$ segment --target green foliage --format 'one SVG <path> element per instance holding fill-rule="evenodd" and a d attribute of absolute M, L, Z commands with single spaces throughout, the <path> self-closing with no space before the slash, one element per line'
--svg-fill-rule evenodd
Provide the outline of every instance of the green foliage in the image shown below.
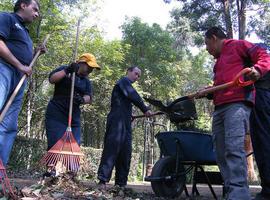
<path fill-rule="evenodd" d="M 26 169 L 30 170 L 37 166 L 37 164 L 46 150 L 46 144 L 43 142 L 37 139 L 33 139 L 21 137 L 17 137 L 14 144 L 9 163 L 9 167 L 14 171 L 20 171 L 24 169 Z"/>
<path fill-rule="evenodd" d="M 176 0 L 183 3 L 181 7 L 174 9 L 171 13 L 172 20 L 168 27 L 170 31 L 174 34 L 178 46 L 185 45 L 194 45 L 192 44 L 203 45 L 203 33 L 209 28 L 213 26 L 218 26 L 222 27 L 227 33 L 229 32 L 228 28 L 232 28 L 233 31 L 237 33 L 238 31 L 243 32 L 244 35 L 248 35 L 252 32 L 257 30 L 259 25 L 265 21 L 264 17 L 269 11 L 269 1 L 256 1 L 258 0 L 246 1 L 242 0 L 238 1 L 241 8 L 238 8 L 236 1 L 229 1 L 228 11 L 228 15 L 225 15 L 225 4 L 223 4 L 223 1 L 210 0 L 193 0 L 189 1 L 183 0 Z M 248 18 L 246 23 L 246 16 L 242 13 L 251 13 L 247 14 Z M 243 18 L 240 21 L 239 16 Z M 242 12 L 241 9 L 244 9 Z"/>
<path fill-rule="evenodd" d="M 11 1 L 9 0 L 2 0 L 0 3 L 0 11 L 12 11 L 13 9 L 13 5 Z"/>
<path fill-rule="evenodd" d="M 173 41 L 171 36 L 170 36 L 169 32 L 163 30 L 158 24 L 154 24 L 150 26 L 144 22 L 143 24 L 139 18 L 128 19 L 122 26 L 123 34 L 123 42 L 128 44 L 132 46 L 131 50 L 126 58 L 128 65 L 132 64 L 139 65 L 143 64 L 147 65 L 148 64 L 153 65 L 160 62 L 165 61 L 172 61 L 174 58 L 173 50 L 171 47 Z"/>
<path fill-rule="evenodd" d="M 267 14 L 263 16 L 264 20 L 260 22 L 258 26 L 256 26 L 256 33 L 265 43 L 270 44 L 270 13 L 267 13 Z"/>
<path fill-rule="evenodd" d="M 132 18 L 126 20 L 122 27 L 123 33 L 123 43 L 130 46 L 130 51 L 126 54 L 125 59 L 125 63 L 128 65 L 137 65 L 141 67 L 143 72 L 142 74 L 142 78 L 144 81 L 140 84 L 144 92 L 149 95 L 160 96 L 166 89 L 168 92 L 168 87 L 173 89 L 175 79 L 174 81 L 173 77 L 175 70 L 171 63 L 176 59 L 175 51 L 172 49 L 173 40 L 172 36 L 167 31 L 163 30 L 158 24 L 154 24 L 150 27 L 148 24 L 144 23 L 138 18 Z"/>
<path fill-rule="evenodd" d="M 168 29 L 173 33 L 176 39 L 177 46 L 184 46 L 188 45 L 199 44 L 199 45 L 203 44 L 203 37 L 202 32 L 206 30 L 210 27 L 220 25 L 224 27 L 223 12 L 223 8 L 221 3 L 218 3 L 214 0 L 201 0 L 183 1 L 179 0 L 183 3 L 181 8 L 175 8 L 171 13 L 172 22 L 168 25 Z"/>
<path fill-rule="evenodd" d="M 137 174 L 136 179 L 139 181 L 145 181 L 143 180 L 142 171 L 142 165 L 143 167 L 142 163 L 139 163 L 137 170 Z"/>

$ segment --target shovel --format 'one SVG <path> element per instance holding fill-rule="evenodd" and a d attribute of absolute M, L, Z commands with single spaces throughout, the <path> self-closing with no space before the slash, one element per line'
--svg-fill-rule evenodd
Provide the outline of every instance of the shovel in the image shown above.
<path fill-rule="evenodd" d="M 252 80 L 244 81 L 241 80 L 242 76 L 252 71 L 251 70 L 250 68 L 246 68 L 244 69 L 238 73 L 232 81 L 219 85 L 210 87 L 205 89 L 200 90 L 195 93 L 185 96 L 179 98 L 175 100 L 169 104 L 168 105 L 164 105 L 161 101 L 145 97 L 143 98 L 151 104 L 159 108 L 161 112 L 169 113 L 173 112 L 175 110 L 180 110 L 184 108 L 181 108 L 181 104 L 178 105 L 177 103 L 182 101 L 196 98 L 197 99 L 205 97 L 205 95 L 221 90 L 234 86 L 243 87 L 250 85 L 254 83 Z M 178 107 L 180 108 L 175 108 Z"/>

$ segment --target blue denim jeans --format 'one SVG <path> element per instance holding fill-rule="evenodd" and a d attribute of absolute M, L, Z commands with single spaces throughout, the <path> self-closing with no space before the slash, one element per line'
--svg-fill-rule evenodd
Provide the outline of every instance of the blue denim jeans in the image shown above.
<path fill-rule="evenodd" d="M 216 151 L 217 161 L 221 174 L 224 180 L 224 186 L 226 190 L 226 200 L 250 200 L 250 196 L 248 184 L 247 179 L 247 169 L 246 156 L 244 148 L 244 141 L 245 135 L 249 130 L 249 119 L 251 108 L 241 102 L 237 103 L 233 103 L 227 104 L 215 110 L 213 117 L 213 133 L 214 143 Z"/>
<path fill-rule="evenodd" d="M 12 147 L 17 134 L 18 125 L 18 116 L 20 111 L 21 105 L 23 99 L 23 95 L 24 89 L 26 85 L 26 80 L 20 89 L 11 105 L 6 114 L 3 120 L 0 124 L 0 157 L 5 165 L 7 164 Z M 19 81 L 21 77 L 21 75 L 16 69 L 0 60 L 0 109 L 2 110 L 9 97 L 12 93 Z"/>

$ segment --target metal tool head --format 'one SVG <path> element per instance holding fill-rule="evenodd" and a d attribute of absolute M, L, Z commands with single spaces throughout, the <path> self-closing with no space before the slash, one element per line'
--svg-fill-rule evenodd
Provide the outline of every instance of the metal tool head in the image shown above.
<path fill-rule="evenodd" d="M 163 111 L 167 109 L 167 106 L 164 104 L 159 100 L 154 99 L 145 97 L 143 97 L 147 102 L 156 107 L 161 111 Z"/>
<path fill-rule="evenodd" d="M 176 123 L 178 123 L 185 122 L 185 121 L 197 119 L 197 114 L 195 104 L 193 100 L 193 99 L 188 98 L 188 96 L 186 96 L 177 99 L 167 105 L 163 104 L 160 100 L 158 100 L 147 98 L 143 98 L 152 105 L 156 107 L 161 111 L 165 113 L 169 118 L 171 122 Z"/>

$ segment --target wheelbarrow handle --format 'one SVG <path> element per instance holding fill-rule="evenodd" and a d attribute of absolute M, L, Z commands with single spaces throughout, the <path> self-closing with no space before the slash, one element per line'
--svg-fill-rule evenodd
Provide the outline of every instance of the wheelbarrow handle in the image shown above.
<path fill-rule="evenodd" d="M 232 86 L 244 87 L 250 85 L 254 83 L 254 81 L 253 80 L 243 81 L 241 80 L 242 76 L 252 71 L 250 68 L 245 68 L 238 73 L 233 80 L 233 81 L 228 82 L 220 85 L 214 86 L 204 89 L 201 90 L 195 93 L 188 96 L 190 98 L 200 98 L 204 97 L 204 95 L 208 94 L 221 90 L 225 89 Z"/>
<path fill-rule="evenodd" d="M 153 117 L 153 116 L 165 114 L 164 112 L 158 111 L 156 112 L 155 112 L 151 115 L 148 117 Z M 137 116 L 132 116 L 132 121 L 135 119 L 147 117 L 144 115 L 135 115 Z"/>

